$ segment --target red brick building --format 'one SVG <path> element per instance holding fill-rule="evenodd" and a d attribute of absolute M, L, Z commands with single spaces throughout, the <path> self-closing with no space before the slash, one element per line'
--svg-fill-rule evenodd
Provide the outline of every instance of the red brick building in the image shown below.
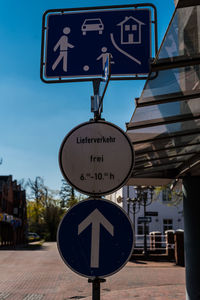
<path fill-rule="evenodd" d="M 0 176 L 0 247 L 7 245 L 14 246 L 18 244 L 22 244 L 26 242 L 27 219 L 26 202 L 26 195 L 25 190 L 22 190 L 20 184 L 17 184 L 17 180 L 12 180 L 12 175 L 7 176 Z"/>

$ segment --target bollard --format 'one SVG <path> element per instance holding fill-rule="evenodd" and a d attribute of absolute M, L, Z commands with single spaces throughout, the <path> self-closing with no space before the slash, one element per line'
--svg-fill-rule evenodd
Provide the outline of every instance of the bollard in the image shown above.
<path fill-rule="evenodd" d="M 167 230 L 166 232 L 165 230 L 166 238 L 166 253 L 168 257 L 170 260 L 174 260 L 175 257 L 173 256 L 175 255 L 174 252 L 174 235 L 175 231 L 173 230 Z"/>
<path fill-rule="evenodd" d="M 184 231 L 182 230 L 177 230 L 175 233 L 174 237 L 175 243 L 175 257 L 176 265 L 183 266 L 185 265 L 184 258 Z"/>

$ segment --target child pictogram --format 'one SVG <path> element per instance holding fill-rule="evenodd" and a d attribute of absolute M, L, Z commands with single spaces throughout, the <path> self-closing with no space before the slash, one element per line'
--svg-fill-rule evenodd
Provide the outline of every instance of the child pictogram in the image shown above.
<path fill-rule="evenodd" d="M 107 52 L 107 47 L 102 47 L 101 50 L 102 52 L 100 56 L 98 56 L 96 60 L 98 60 L 102 59 L 102 70 L 104 70 L 105 65 L 108 55 L 110 54 L 110 57 L 113 58 L 112 54 L 111 54 Z M 113 61 L 110 63 L 114 63 Z"/>

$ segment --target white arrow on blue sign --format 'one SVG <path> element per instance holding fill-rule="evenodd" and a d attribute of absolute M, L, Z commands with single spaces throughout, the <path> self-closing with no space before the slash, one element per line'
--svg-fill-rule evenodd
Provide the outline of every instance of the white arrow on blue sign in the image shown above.
<path fill-rule="evenodd" d="M 101 213 L 98 209 L 96 209 L 78 225 L 78 235 L 84 231 L 91 223 L 91 253 L 90 258 L 91 256 L 90 263 L 90 267 L 93 268 L 99 268 L 99 260 L 100 240 L 100 225 L 102 225 L 113 237 L 114 233 L 114 229 L 113 226 Z"/>
<path fill-rule="evenodd" d="M 111 64 L 112 75 L 122 75 L 145 74 L 149 73 L 149 61 L 151 54 L 151 16 L 150 9 L 129 9 L 103 10 L 76 12 L 61 12 L 49 13 L 47 17 L 46 35 L 45 68 L 45 76 L 48 78 L 53 78 L 98 76 L 102 75 L 105 65 L 107 55 L 110 54 L 112 59 Z"/>
<path fill-rule="evenodd" d="M 129 259 L 133 250 L 133 228 L 130 220 L 125 212 L 117 205 L 107 200 L 89 199 L 80 202 L 68 211 L 61 222 L 58 230 L 57 241 L 59 252 L 64 261 L 72 270 L 80 275 L 90 278 L 91 277 L 103 277 L 111 275 L 123 267 Z"/>

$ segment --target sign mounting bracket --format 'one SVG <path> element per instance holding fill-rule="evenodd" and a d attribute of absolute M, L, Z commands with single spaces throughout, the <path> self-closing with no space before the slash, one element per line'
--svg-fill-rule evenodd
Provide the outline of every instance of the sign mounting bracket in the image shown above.
<path fill-rule="evenodd" d="M 93 88 L 94 96 L 91 96 L 91 110 L 94 114 L 94 120 L 100 120 L 101 118 L 101 114 L 103 110 L 103 101 L 107 87 L 111 77 L 111 55 L 109 54 L 108 53 L 104 68 L 103 76 L 102 78 L 98 78 L 93 80 Z"/>

